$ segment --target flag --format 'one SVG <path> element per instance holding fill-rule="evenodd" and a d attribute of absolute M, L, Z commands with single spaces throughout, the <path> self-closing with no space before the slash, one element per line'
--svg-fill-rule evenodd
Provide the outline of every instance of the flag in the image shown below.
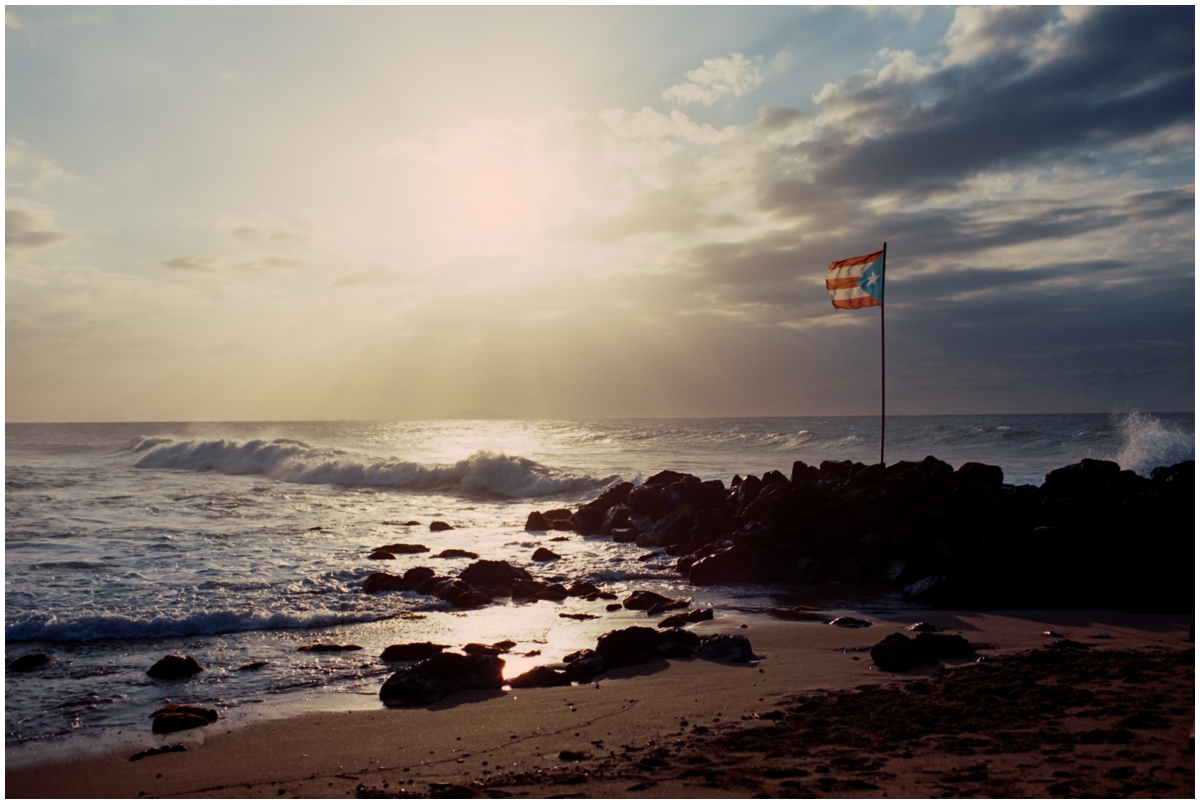
<path fill-rule="evenodd" d="M 831 295 L 833 307 L 841 309 L 853 309 L 875 306 L 882 306 L 884 278 L 883 274 L 884 250 L 875 253 L 834 262 L 830 264 L 826 284 Z"/>

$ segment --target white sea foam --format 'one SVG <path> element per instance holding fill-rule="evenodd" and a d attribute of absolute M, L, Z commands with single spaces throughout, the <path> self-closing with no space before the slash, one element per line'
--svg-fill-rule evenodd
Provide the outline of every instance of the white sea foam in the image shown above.
<path fill-rule="evenodd" d="M 132 639 L 224 634 L 251 631 L 264 631 L 317 628 L 390 619 L 393 614 L 378 612 L 342 612 L 320 611 L 289 614 L 252 609 L 239 611 L 223 610 L 193 612 L 183 616 L 157 615 L 139 617 L 122 614 L 85 614 L 74 617 L 61 617 L 41 614 L 5 623 L 5 641 L 40 640 L 59 642 L 83 642 L 105 639 Z"/>
<path fill-rule="evenodd" d="M 1121 451 L 1112 458 L 1124 469 L 1130 469 L 1146 477 L 1156 467 L 1173 465 L 1180 462 L 1194 459 L 1194 434 L 1187 433 L 1156 417 L 1138 412 L 1130 412 L 1119 419 L 1119 427 L 1122 437 Z"/>
<path fill-rule="evenodd" d="M 480 451 L 468 458 L 449 465 L 427 465 L 413 462 L 392 460 L 375 461 L 340 451 L 316 449 L 291 440 L 234 442 L 222 439 L 215 441 L 192 441 L 164 444 L 155 447 L 137 462 L 137 468 L 220 472 L 239 475 L 262 475 L 286 482 L 351 486 L 386 487 L 444 491 L 515 498 L 576 494 L 599 489 L 618 480 L 615 476 L 600 478 L 563 472 L 522 457 Z"/>

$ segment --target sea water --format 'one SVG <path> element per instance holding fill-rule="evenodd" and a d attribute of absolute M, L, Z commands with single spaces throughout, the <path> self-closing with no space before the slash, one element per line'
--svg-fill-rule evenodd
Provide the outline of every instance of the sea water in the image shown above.
<path fill-rule="evenodd" d="M 506 658 L 508 676 L 593 644 L 598 633 L 636 621 L 632 613 L 607 614 L 602 601 L 509 602 L 463 613 L 428 597 L 407 593 L 364 594 L 361 583 L 370 572 L 424 565 L 454 575 L 471 561 L 431 557 L 444 548 L 460 548 L 527 568 L 540 579 L 593 582 L 620 594 L 640 587 L 714 606 L 719 617 L 768 600 L 769 590 L 745 587 L 692 588 L 674 571 L 671 557 L 645 559 L 645 549 L 604 539 L 522 531 L 529 511 L 579 505 L 620 480 L 639 481 L 664 468 L 722 480 L 824 460 L 879 461 L 880 421 L 870 417 L 489 421 L 132 424 L 11 424 L 6 428 L 5 659 L 45 651 L 54 661 L 36 672 L 5 674 L 6 761 L 19 763 L 64 750 L 162 743 L 150 734 L 148 714 L 167 701 L 214 706 L 229 722 L 307 710 L 376 707 L 379 685 L 393 670 L 377 658 L 388 644 L 428 640 L 452 646 L 509 639 L 519 643 Z M 970 460 L 1001 465 L 1007 483 L 1041 483 L 1047 471 L 1086 457 L 1111 459 L 1140 473 L 1194 457 L 1193 414 L 1114 415 L 914 416 L 887 420 L 887 462 L 934 455 L 956 466 Z M 188 681 L 156 682 L 144 671 L 167 653 L 193 655 L 206 670 Z M 393 542 L 423 543 L 431 552 L 381 562 L 366 559 L 373 547 Z M 363 651 L 309 654 L 296 648 L 319 642 L 353 643 Z M 534 565 L 530 555 L 539 546 L 551 547 L 562 559 Z M 562 612 L 598 615 L 585 623 L 560 617 Z M 449 522 L 454 530 L 429 532 L 433 520 Z"/>

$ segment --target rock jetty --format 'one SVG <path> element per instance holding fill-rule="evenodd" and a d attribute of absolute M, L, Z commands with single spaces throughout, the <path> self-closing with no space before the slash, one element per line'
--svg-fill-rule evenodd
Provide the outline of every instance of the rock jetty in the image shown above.
<path fill-rule="evenodd" d="M 970 461 L 957 468 L 930 455 L 923 460 L 869 465 L 847 461 L 823 461 L 818 467 L 795 461 L 788 476 L 779 471 L 733 478 L 730 484 L 673 471 L 658 472 L 640 484 L 622 482 L 570 513 L 563 509 L 529 514 L 525 530 L 571 530 L 583 536 L 606 537 L 678 556 L 675 568 L 695 585 L 742 583 L 817 585 L 828 583 L 886 583 L 914 602 L 940 607 L 1117 608 L 1191 611 L 1194 585 L 1194 460 L 1155 469 L 1147 479 L 1110 461 L 1087 459 L 1049 472 L 1041 486 L 1005 484 L 1002 468 Z"/>

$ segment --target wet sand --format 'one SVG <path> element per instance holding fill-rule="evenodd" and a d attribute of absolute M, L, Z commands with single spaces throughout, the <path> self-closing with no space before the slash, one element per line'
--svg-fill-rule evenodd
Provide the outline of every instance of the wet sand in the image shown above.
<path fill-rule="evenodd" d="M 1141 796 L 1194 797 L 1194 649 L 1187 636 L 1192 616 L 1106 612 L 909 612 L 902 621 L 871 618 L 874 626 L 855 630 L 736 612 L 691 630 L 747 635 L 763 662 L 741 665 L 692 660 L 662 660 L 607 673 L 594 683 L 567 688 L 459 692 L 428 708 L 312 714 L 230 728 L 223 722 L 146 744 L 184 744 L 189 750 L 129 761 L 130 750 L 6 770 L 7 797 L 313 797 L 445 795 L 693 798 L 822 795 L 845 797 L 1010 796 L 1015 797 Z M 926 620 L 979 646 L 975 655 L 897 674 L 883 673 L 861 651 L 916 620 Z M 1048 631 L 1090 646 L 1090 650 L 1045 650 Z"/>

